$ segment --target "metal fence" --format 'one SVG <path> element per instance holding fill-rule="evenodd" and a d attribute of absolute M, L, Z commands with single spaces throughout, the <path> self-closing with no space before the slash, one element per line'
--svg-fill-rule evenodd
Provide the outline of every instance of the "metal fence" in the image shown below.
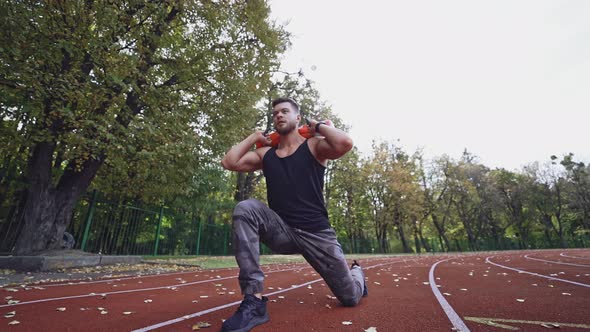
<path fill-rule="evenodd" d="M 203 219 L 199 215 L 192 213 L 179 213 L 167 209 L 163 206 L 156 208 L 137 206 L 133 206 L 125 202 L 115 202 L 99 198 L 95 191 L 91 197 L 81 200 L 68 231 L 76 237 L 76 248 L 89 252 L 115 255 L 228 255 L 229 251 L 231 226 L 227 224 L 217 224 L 212 220 Z"/>
<path fill-rule="evenodd" d="M 231 225 L 215 223 L 212 219 L 201 218 L 197 213 L 180 213 L 167 209 L 163 206 L 158 207 L 142 206 L 136 203 L 132 205 L 124 201 L 114 201 L 101 197 L 96 191 L 83 197 L 74 209 L 71 223 L 66 231 L 73 235 L 75 240 L 74 249 L 79 249 L 87 252 L 114 255 L 225 255 L 231 254 Z M 0 253 L 10 253 L 22 228 L 22 222 L 11 214 L 7 214 L 0 222 Z"/>
<path fill-rule="evenodd" d="M 169 256 L 190 255 L 233 255 L 231 227 L 229 220 L 221 224 L 210 218 L 205 218 L 197 213 L 172 211 L 163 206 L 157 207 L 141 205 L 124 201 L 112 201 L 94 192 L 83 197 L 74 209 L 71 222 L 67 231 L 75 237 L 75 248 L 88 252 L 112 255 L 165 255 Z M 0 211 L 0 254 L 10 253 L 22 228 L 22 222 L 16 217 L 15 208 Z M 521 248 L 516 238 L 502 238 L 499 243 L 486 239 L 481 239 L 478 243 L 478 250 L 498 250 L 559 247 L 559 243 L 549 241 L 538 234 L 529 236 L 528 248 Z M 379 248 L 377 241 L 371 238 L 356 238 L 338 237 L 344 252 L 348 254 L 367 253 L 379 253 Z M 585 233 L 568 239 L 569 247 L 585 247 L 590 245 L 590 234 Z M 465 239 L 452 239 L 450 251 L 470 251 L 469 245 Z M 434 239 L 427 239 L 431 249 L 435 252 L 444 251 L 441 242 Z M 397 239 L 389 240 L 389 252 L 402 252 L 401 245 Z M 261 244 L 261 254 L 271 254 L 272 250 Z"/>

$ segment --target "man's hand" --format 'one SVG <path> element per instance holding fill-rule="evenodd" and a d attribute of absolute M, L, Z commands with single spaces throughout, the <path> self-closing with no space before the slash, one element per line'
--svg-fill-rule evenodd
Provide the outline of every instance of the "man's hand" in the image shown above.
<path fill-rule="evenodd" d="M 331 160 L 338 159 L 353 147 L 352 139 L 343 131 L 334 127 L 331 123 L 325 123 L 312 119 L 308 119 L 307 122 L 313 135 L 319 135 L 324 137 L 310 140 L 310 149 L 312 153 L 320 163 L 324 164 L 326 160 L 330 159 Z M 319 132 L 315 132 L 317 127 Z M 318 127 L 318 123 L 322 123 Z"/>
<path fill-rule="evenodd" d="M 231 148 L 226 154 L 222 160 L 223 167 L 229 170 L 243 172 L 248 172 L 257 170 L 262 168 L 262 161 L 263 151 L 258 150 L 250 151 L 253 145 L 260 142 L 264 146 L 269 146 L 271 142 L 269 138 L 265 137 L 261 131 L 256 131 L 250 135 L 238 144 Z"/>
<path fill-rule="evenodd" d="M 254 144 L 264 146 L 270 146 L 272 141 L 271 140 L 268 136 L 265 136 L 263 132 L 258 130 L 257 130 L 250 136 L 254 136 Z"/>

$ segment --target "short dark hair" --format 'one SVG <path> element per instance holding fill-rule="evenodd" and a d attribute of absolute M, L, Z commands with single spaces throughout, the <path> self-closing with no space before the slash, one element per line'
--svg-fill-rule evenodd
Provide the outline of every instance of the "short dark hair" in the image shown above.
<path fill-rule="evenodd" d="M 300 112 L 300 108 L 298 104 L 294 99 L 287 97 L 280 97 L 275 99 L 274 99 L 271 104 L 273 108 L 278 104 L 288 102 L 286 103 L 290 103 L 295 108 L 298 113 Z"/>

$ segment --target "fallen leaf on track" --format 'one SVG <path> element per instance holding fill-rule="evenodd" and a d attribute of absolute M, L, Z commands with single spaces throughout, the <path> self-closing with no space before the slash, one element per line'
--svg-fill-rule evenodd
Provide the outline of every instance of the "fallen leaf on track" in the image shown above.
<path fill-rule="evenodd" d="M 127 311 L 122 313 L 124 314 L 122 315 L 130 315 L 134 312 Z"/>
<path fill-rule="evenodd" d="M 352 322 L 350 321 L 343 321 L 342 324 L 343 325 L 347 326 L 352 325 Z"/>
<path fill-rule="evenodd" d="M 145 301 L 144 299 L 144 303 L 150 303 L 154 301 L 151 299 L 146 299 Z"/>
<path fill-rule="evenodd" d="M 99 313 L 102 315 L 108 314 L 108 311 L 104 310 Z"/>
<path fill-rule="evenodd" d="M 329 309 L 333 308 L 328 304 L 326 304 L 325 307 Z"/>
<path fill-rule="evenodd" d="M 571 296 L 571 293 L 563 292 L 562 295 Z"/>
<path fill-rule="evenodd" d="M 204 295 L 200 296 L 200 298 L 208 298 L 208 296 L 207 295 Z"/>
<path fill-rule="evenodd" d="M 9 322 L 8 325 L 15 325 L 20 324 L 20 322 L 16 320 Z"/>
<path fill-rule="evenodd" d="M 525 302 L 525 299 L 516 299 L 516 301 L 521 303 Z"/>
<path fill-rule="evenodd" d="M 59 307 L 61 308 L 56 308 L 56 312 L 57 311 L 63 312 L 66 311 L 66 308 L 64 307 Z"/>
<path fill-rule="evenodd" d="M 191 327 L 193 331 L 198 330 L 202 328 L 206 328 L 211 327 L 211 324 L 207 322 L 199 322 Z"/>
<path fill-rule="evenodd" d="M 377 329 L 374 327 L 370 327 L 367 329 L 363 331 L 367 332 L 377 332 Z"/>
<path fill-rule="evenodd" d="M 6 318 L 11 318 L 15 316 L 16 315 L 16 311 L 11 311 L 13 312 L 9 312 L 3 316 Z"/>

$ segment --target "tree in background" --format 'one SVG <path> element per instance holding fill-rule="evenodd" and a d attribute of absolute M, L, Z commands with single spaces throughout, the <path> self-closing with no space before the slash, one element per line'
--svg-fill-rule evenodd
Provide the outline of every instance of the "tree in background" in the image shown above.
<path fill-rule="evenodd" d="M 243 135 L 242 128 L 256 116 L 252 106 L 269 84 L 271 69 L 278 65 L 278 56 L 287 46 L 287 37 L 283 30 L 268 21 L 269 9 L 264 1 L 213 2 L 212 1 L 84 1 L 50 2 L 26 1 L 0 3 L 3 19 L 0 23 L 0 89 L 2 96 L 0 107 L 3 164 L 2 171 L 18 179 L 23 195 L 21 214 L 24 226 L 15 248 L 15 254 L 26 254 L 59 247 L 63 233 L 70 222 L 73 206 L 102 168 L 98 186 L 113 192 L 125 192 L 148 200 L 165 199 L 189 190 L 186 185 L 195 174 L 195 165 L 203 165 L 227 149 L 234 137 Z"/>

